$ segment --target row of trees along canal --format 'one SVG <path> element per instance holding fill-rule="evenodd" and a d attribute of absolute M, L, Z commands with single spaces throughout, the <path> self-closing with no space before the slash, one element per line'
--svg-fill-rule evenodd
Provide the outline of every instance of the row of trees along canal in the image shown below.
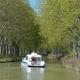
<path fill-rule="evenodd" d="M 80 0 L 45 0 L 45 4 L 43 5 L 42 12 L 42 16 L 40 18 L 40 29 L 42 37 L 45 38 L 46 41 L 44 41 L 44 47 L 48 48 L 50 51 L 55 52 L 60 54 L 60 52 L 62 56 L 66 54 L 64 53 L 72 53 L 76 54 L 77 58 L 79 56 L 80 52 Z"/>
<path fill-rule="evenodd" d="M 45 2 L 43 6 L 42 7 L 41 14 L 37 16 L 33 10 L 31 8 L 25 1 L 26 0 L 21 1 L 21 0 L 14 1 L 16 0 L 0 0 L 0 54 L 3 55 L 17 55 L 21 54 L 21 50 L 23 53 L 26 49 L 27 52 L 35 50 L 39 51 L 43 51 L 42 50 L 47 53 L 51 52 L 55 54 L 58 54 L 59 56 L 63 56 L 67 53 L 69 53 L 73 52 L 77 53 L 77 57 L 78 56 L 80 48 L 80 0 L 45 0 Z"/>
<path fill-rule="evenodd" d="M 19 55 L 19 51 L 21 54 L 21 50 L 23 52 L 24 50 L 28 50 L 28 51 L 32 50 L 36 50 L 39 45 L 40 41 L 40 37 L 38 33 L 39 32 L 39 28 L 37 23 L 35 23 L 36 16 L 35 14 L 29 5 L 30 4 L 27 4 L 25 0 L 21 1 L 22 0 L 0 0 L 0 54 L 3 55 Z"/>

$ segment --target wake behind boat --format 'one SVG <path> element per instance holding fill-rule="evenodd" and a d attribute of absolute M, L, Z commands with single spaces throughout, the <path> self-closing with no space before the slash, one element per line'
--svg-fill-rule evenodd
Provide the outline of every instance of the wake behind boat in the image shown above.
<path fill-rule="evenodd" d="M 37 54 L 37 53 L 32 52 L 31 54 L 27 54 L 25 58 L 23 58 L 22 62 L 28 63 L 26 64 L 30 67 L 44 67 L 45 66 L 45 62 L 43 61 L 42 60 L 42 56 Z"/>

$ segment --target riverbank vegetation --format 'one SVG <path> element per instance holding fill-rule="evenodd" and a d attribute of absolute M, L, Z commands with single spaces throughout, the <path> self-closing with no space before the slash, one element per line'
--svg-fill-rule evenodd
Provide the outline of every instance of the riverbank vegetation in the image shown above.
<path fill-rule="evenodd" d="M 47 57 L 47 59 L 51 58 L 49 56 L 50 53 L 53 56 L 52 61 L 53 59 L 57 60 L 61 60 L 61 58 L 69 54 L 72 54 L 76 56 L 72 57 L 73 58 L 77 57 L 78 60 L 80 57 L 80 1 L 78 0 L 45 0 L 43 4 L 43 5 L 40 6 L 41 10 L 41 12 L 38 16 L 36 13 L 25 0 L 21 1 L 21 0 L 14 1 L 16 0 L 1 0 L 0 3 L 0 40 L 0 54 L 1 56 L 5 56 L 4 60 L 1 59 L 3 58 L 0 58 L 2 62 L 3 61 L 10 59 L 8 60 L 13 60 L 12 56 L 24 56 L 29 53 L 33 51 L 35 51 L 42 55 Z M 11 56 L 10 57 L 10 58 L 8 57 L 6 60 L 6 56 Z M 17 57 L 16 58 L 17 60 Z"/>
<path fill-rule="evenodd" d="M 72 52 L 78 56 L 80 47 L 79 41 L 80 43 L 79 37 L 80 39 L 79 33 L 80 35 L 80 18 L 79 20 L 80 12 L 80 7 L 79 7 L 80 5 L 79 0 L 78 1 L 74 0 L 64 0 L 66 1 L 60 0 L 61 1 L 57 0 L 50 0 L 52 1 L 46 0 L 46 2 L 44 6 L 41 18 L 41 25 L 40 27 L 41 31 L 41 35 L 46 39 L 45 44 L 46 42 L 45 46 L 49 48 L 50 48 L 50 50 L 54 52 L 54 50 L 57 54 L 59 53 L 63 53 L 63 55 L 70 53 L 72 53 Z"/>
<path fill-rule="evenodd" d="M 44 46 L 42 47 L 46 47 L 49 51 L 50 50 L 53 55 L 57 55 L 55 56 L 60 60 L 62 57 L 67 56 L 67 57 L 62 60 L 67 61 L 66 65 L 70 63 L 68 62 L 72 62 L 69 64 L 73 66 L 74 65 L 80 67 L 80 65 L 76 65 L 79 64 L 80 58 L 80 6 L 79 8 L 80 4 L 80 1 L 79 0 L 75 1 L 77 0 L 53 0 L 49 1 L 51 0 L 46 0 L 44 6 L 43 4 L 42 15 L 40 18 L 40 26 L 41 24 L 40 28 L 41 34 L 44 39 L 44 43 L 43 41 Z"/>
<path fill-rule="evenodd" d="M 23 52 L 24 54 L 27 49 L 29 53 L 30 50 L 36 50 L 39 45 L 40 41 L 40 35 L 38 34 L 39 30 L 38 24 L 36 23 L 35 22 L 36 16 L 34 12 L 30 6 L 29 5 L 25 0 L 24 1 L 18 0 L 17 1 L 13 0 L 1 0 L 0 3 L 0 7 L 1 5 L 0 10 L 0 55 L 3 56 L 18 56 L 23 54 Z"/>
<path fill-rule="evenodd" d="M 8 56 L 3 55 L 5 56 L 0 56 L 0 63 L 12 62 L 21 61 L 22 60 L 22 56 L 12 56 L 6 55 Z"/>

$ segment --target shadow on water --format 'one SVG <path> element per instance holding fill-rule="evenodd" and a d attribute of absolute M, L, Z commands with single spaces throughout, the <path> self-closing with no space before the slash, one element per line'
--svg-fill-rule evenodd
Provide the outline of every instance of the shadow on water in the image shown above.
<path fill-rule="evenodd" d="M 24 80 L 44 80 L 44 68 L 31 67 L 28 67 L 26 63 L 21 63 L 21 68 L 23 79 Z"/>

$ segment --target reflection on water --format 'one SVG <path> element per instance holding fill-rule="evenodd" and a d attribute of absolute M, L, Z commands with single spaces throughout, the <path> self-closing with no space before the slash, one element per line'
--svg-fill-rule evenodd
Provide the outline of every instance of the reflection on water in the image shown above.
<path fill-rule="evenodd" d="M 44 68 L 31 67 L 27 67 L 27 64 L 23 63 L 21 63 L 21 68 L 23 75 L 23 80 L 44 80 L 43 76 L 44 78 Z"/>
<path fill-rule="evenodd" d="M 80 80 L 80 72 L 76 72 L 73 70 L 66 69 L 60 64 L 49 64 L 51 63 L 46 64 L 47 68 L 46 67 L 44 72 L 44 68 L 34 68 L 36 67 L 31 68 L 27 67 L 27 64 L 23 64 L 19 62 L 13 62 L 11 63 L 0 63 L 0 80 L 51 80 L 49 79 L 54 80 Z M 44 73 L 45 71 L 45 75 Z"/>
<path fill-rule="evenodd" d="M 0 80 L 22 80 L 21 73 L 21 69 L 20 65 L 19 67 L 20 63 L 16 63 L 12 62 L 14 63 L 0 63 Z"/>

